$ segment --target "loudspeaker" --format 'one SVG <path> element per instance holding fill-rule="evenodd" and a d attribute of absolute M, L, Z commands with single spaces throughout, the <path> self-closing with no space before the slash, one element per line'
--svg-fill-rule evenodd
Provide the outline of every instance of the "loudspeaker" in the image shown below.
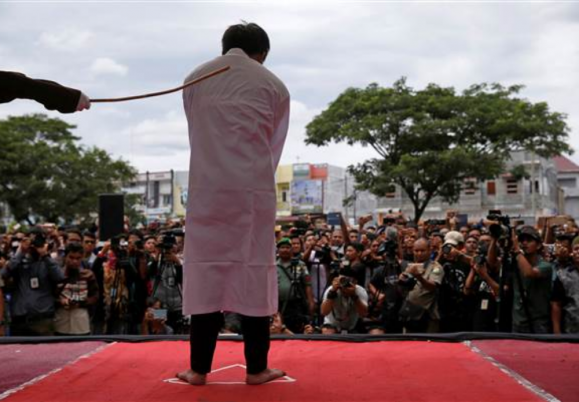
<path fill-rule="evenodd" d="M 101 194 L 99 197 L 99 240 L 106 241 L 124 232 L 124 194 Z"/>

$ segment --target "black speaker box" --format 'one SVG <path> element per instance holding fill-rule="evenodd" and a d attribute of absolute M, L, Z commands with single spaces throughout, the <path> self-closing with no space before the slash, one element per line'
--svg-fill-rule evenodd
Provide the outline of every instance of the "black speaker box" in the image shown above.
<path fill-rule="evenodd" d="M 124 232 L 124 194 L 101 194 L 99 197 L 99 240 L 106 241 Z"/>

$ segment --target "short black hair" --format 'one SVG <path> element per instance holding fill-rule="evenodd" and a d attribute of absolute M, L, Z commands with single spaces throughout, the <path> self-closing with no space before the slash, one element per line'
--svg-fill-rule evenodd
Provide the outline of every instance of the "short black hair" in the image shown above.
<path fill-rule="evenodd" d="M 268 53 L 270 49 L 270 44 L 268 35 L 261 27 L 254 23 L 248 23 L 244 21 L 240 24 L 229 26 L 222 37 L 222 53 L 223 55 L 233 48 L 240 48 L 249 56 L 265 53 Z"/>
<path fill-rule="evenodd" d="M 138 237 L 141 240 L 143 240 L 143 234 L 140 230 L 136 229 L 131 229 L 133 230 L 130 230 L 128 235 L 131 236 L 131 235 L 134 236 Z"/>
<path fill-rule="evenodd" d="M 71 228 L 67 230 L 66 231 L 66 238 L 68 238 L 69 234 L 77 234 L 81 239 L 83 236 L 83 235 L 79 229 L 75 228 Z"/>
<path fill-rule="evenodd" d="M 82 232 L 83 237 L 88 237 L 92 239 L 96 240 L 96 234 L 88 230 L 86 230 Z"/>
<path fill-rule="evenodd" d="M 65 251 L 65 256 L 71 253 L 77 253 L 84 254 L 84 249 L 81 243 L 77 242 L 71 242 L 66 246 Z"/>

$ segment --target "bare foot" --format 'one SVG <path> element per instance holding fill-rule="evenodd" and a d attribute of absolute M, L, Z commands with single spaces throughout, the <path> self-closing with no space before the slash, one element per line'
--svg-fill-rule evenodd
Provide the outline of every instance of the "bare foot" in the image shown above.
<path fill-rule="evenodd" d="M 192 385 L 205 385 L 206 383 L 206 375 L 200 374 L 197 373 L 190 369 L 189 370 L 183 371 L 176 374 L 176 377 L 183 381 L 188 383 Z"/>
<path fill-rule="evenodd" d="M 269 369 L 269 368 L 257 374 L 247 374 L 246 381 L 247 385 L 259 385 L 282 377 L 287 374 L 281 370 L 277 369 Z"/>

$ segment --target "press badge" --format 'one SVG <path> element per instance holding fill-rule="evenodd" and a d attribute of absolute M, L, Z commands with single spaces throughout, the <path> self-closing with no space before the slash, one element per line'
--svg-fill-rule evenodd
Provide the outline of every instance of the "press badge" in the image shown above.
<path fill-rule="evenodd" d="M 38 289 L 39 287 L 39 281 L 38 277 L 34 277 L 30 278 L 30 285 L 31 289 Z"/>
<path fill-rule="evenodd" d="M 487 299 L 483 299 L 481 303 L 481 310 L 488 310 L 489 302 L 489 300 Z"/>

